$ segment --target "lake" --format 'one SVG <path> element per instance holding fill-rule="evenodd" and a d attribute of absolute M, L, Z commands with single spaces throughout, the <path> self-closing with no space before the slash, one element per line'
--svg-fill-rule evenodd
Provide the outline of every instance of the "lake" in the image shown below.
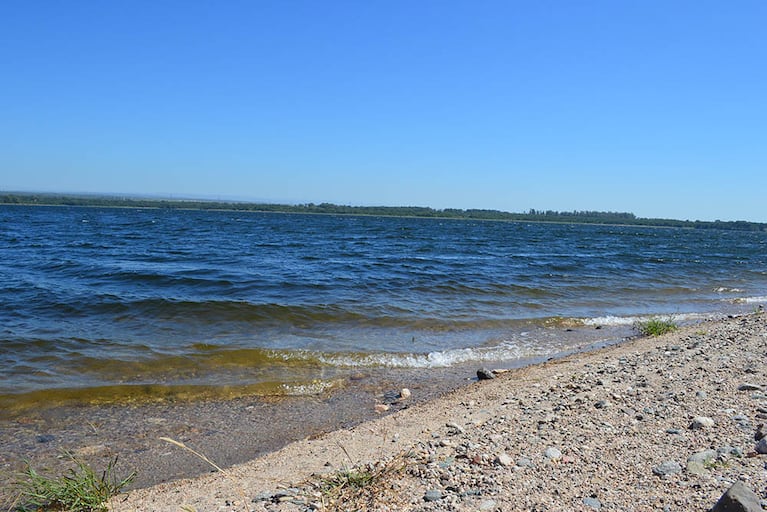
<path fill-rule="evenodd" d="M 617 342 L 630 334 L 636 320 L 661 315 L 680 323 L 728 313 L 749 312 L 767 301 L 767 233 L 612 226 L 184 210 L 0 206 L 0 404 L 7 410 L 44 401 L 115 400 L 170 396 L 302 395 L 330 390 L 361 368 L 431 369 L 471 363 L 514 365 L 594 344 Z"/>

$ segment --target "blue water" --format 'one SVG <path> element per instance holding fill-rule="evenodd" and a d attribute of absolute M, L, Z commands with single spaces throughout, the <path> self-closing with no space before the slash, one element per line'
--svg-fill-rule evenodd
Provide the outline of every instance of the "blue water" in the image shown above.
<path fill-rule="evenodd" d="M 767 233 L 351 216 L 323 216 L 175 210 L 0 206 L 0 396 L 9 397 L 56 389 L 94 391 L 113 386 L 242 386 L 270 383 L 269 389 L 315 390 L 349 367 L 435 367 L 475 360 L 510 360 L 558 352 L 570 344 L 618 336 L 616 328 L 628 329 L 638 317 L 669 314 L 681 320 L 714 313 L 748 311 L 767 300 Z M 588 333 L 574 340 L 572 332 Z"/>

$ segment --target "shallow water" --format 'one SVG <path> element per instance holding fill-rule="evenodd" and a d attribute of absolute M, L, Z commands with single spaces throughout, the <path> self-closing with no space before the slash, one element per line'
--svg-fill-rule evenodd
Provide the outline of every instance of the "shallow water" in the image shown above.
<path fill-rule="evenodd" d="M 520 361 L 626 336 L 637 317 L 672 314 L 679 322 L 721 312 L 749 311 L 767 300 L 767 233 L 350 216 L 327 216 L 171 210 L 1 206 L 0 211 L 0 351 L 0 406 L 5 411 L 47 402 L 128 400 L 132 397 L 239 396 L 245 394 L 310 394 L 331 389 L 362 368 L 436 368 L 478 361 Z"/>

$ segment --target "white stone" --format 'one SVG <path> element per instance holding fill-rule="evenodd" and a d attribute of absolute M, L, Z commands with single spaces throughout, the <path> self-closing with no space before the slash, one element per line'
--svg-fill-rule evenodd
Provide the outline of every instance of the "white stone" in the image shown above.
<path fill-rule="evenodd" d="M 544 455 L 545 457 L 551 460 L 557 460 L 561 458 L 562 456 L 562 452 L 558 449 L 554 447 L 549 447 L 545 450 Z"/>
<path fill-rule="evenodd" d="M 691 429 L 699 429 L 708 428 L 714 426 L 715 422 L 712 418 L 703 416 L 694 417 L 690 426 Z"/>

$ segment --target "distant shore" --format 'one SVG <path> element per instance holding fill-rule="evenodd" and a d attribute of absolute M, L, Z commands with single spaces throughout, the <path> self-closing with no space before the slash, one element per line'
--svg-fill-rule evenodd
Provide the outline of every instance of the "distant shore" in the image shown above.
<path fill-rule="evenodd" d="M 752 222 L 743 220 L 733 221 L 717 221 L 686 220 L 638 217 L 628 212 L 530 210 L 526 212 L 511 212 L 487 209 L 465 209 L 451 208 L 439 209 L 417 206 L 355 206 L 326 203 L 284 204 L 255 202 L 190 199 L 177 199 L 133 197 L 126 195 L 68 194 L 49 193 L 0 192 L 0 205 L 39 206 L 63 206 L 205 210 L 308 214 L 377 216 L 468 220 L 489 220 L 494 221 L 608 225 L 650 227 L 670 227 L 694 229 L 716 229 L 746 231 L 767 231 L 767 223 Z"/>

